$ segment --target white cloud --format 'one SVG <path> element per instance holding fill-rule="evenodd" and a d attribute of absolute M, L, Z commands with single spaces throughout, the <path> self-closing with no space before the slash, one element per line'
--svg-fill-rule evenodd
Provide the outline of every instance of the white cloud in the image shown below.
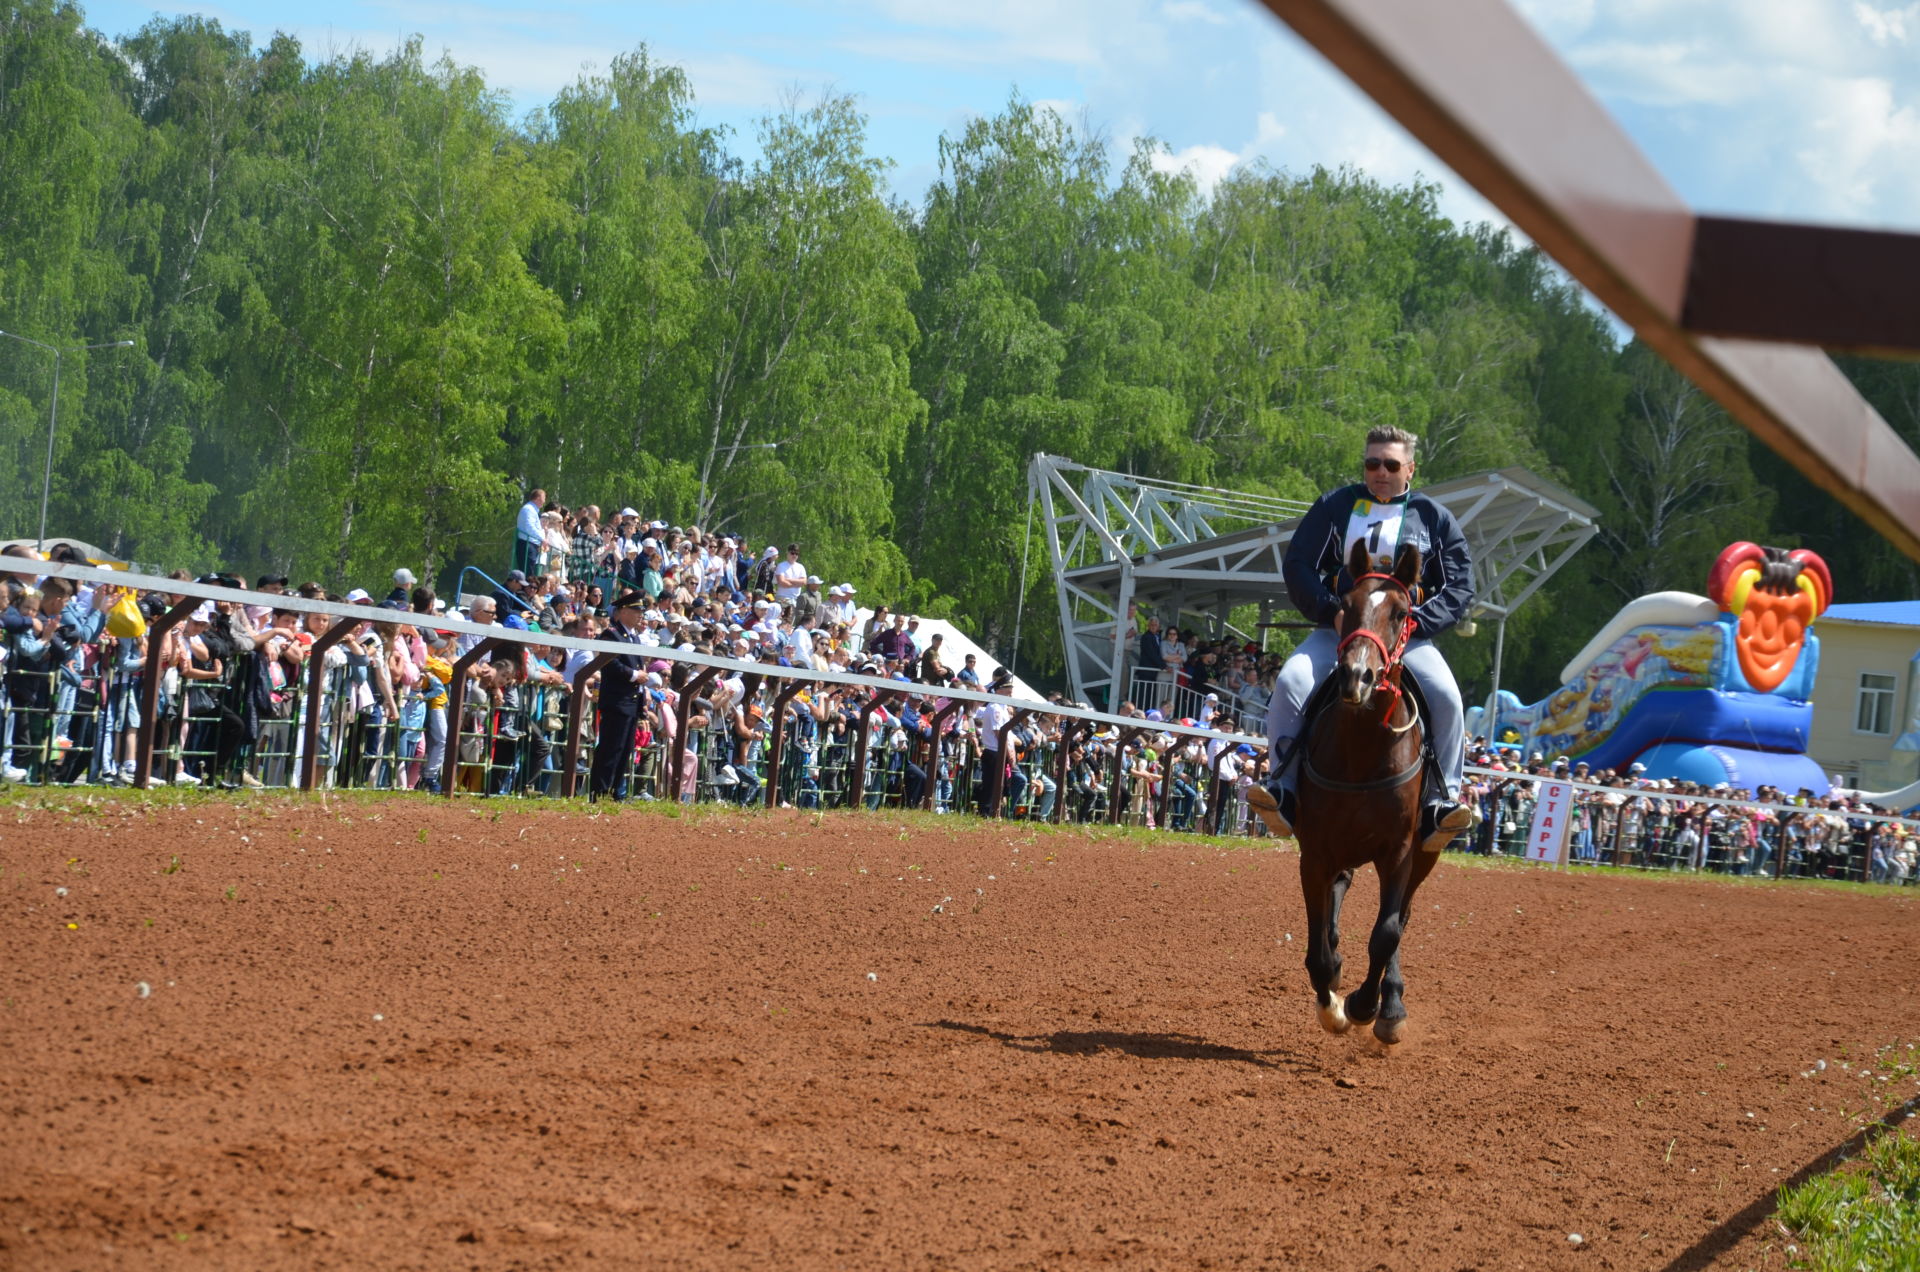
<path fill-rule="evenodd" d="M 1217 184 L 1242 164 L 1258 159 L 1269 158 L 1285 135 L 1286 129 L 1273 114 L 1264 111 L 1259 113 L 1253 139 L 1236 151 L 1214 143 L 1198 143 L 1175 150 L 1163 149 L 1152 155 L 1150 162 L 1154 170 L 1165 173 L 1190 172 L 1204 198 Z"/>
<path fill-rule="evenodd" d="M 1853 7 L 1854 16 L 1875 45 L 1906 44 L 1911 27 L 1920 26 L 1920 3 L 1903 9 L 1878 9 L 1865 3 L 1856 2 Z"/>
<path fill-rule="evenodd" d="M 1875 220 L 1881 209 L 1892 206 L 1911 207 L 1920 190 L 1920 112 L 1897 102 L 1892 85 L 1883 79 L 1862 78 L 1828 85 L 1822 96 L 1826 109 L 1811 122 L 1811 139 L 1795 156 L 1821 192 L 1825 211 L 1851 219 Z"/>
<path fill-rule="evenodd" d="M 1178 151 L 1161 151 L 1152 155 L 1151 164 L 1154 170 L 1165 173 L 1190 172 L 1204 197 L 1237 166 L 1243 161 L 1243 155 L 1209 143 L 1186 146 Z"/>
<path fill-rule="evenodd" d="M 1742 0 L 1737 6 L 1704 4 L 1699 0 L 1623 0 L 1599 9 L 1590 27 L 1557 45 L 1602 101 L 1622 119 L 1690 204 L 1718 211 L 1879 224 L 1913 224 L 1920 204 L 1920 139 L 1915 136 L 1920 108 L 1920 70 L 1908 50 L 1920 34 L 1920 3 L 1890 6 L 1851 0 Z"/>
<path fill-rule="evenodd" d="M 1763 76 L 1750 64 L 1729 59 L 1729 51 L 1683 40 L 1644 42 L 1631 40 L 1606 40 L 1578 46 L 1569 54 L 1573 67 L 1603 89 L 1603 96 L 1647 106 L 1668 107 L 1701 103 L 1724 106 L 1750 99 L 1766 91 Z"/>
<path fill-rule="evenodd" d="M 1518 0 L 1516 6 L 1521 13 L 1538 31 L 1551 40 L 1563 40 L 1576 37 L 1584 33 L 1593 22 L 1595 14 L 1594 0 Z"/>
<path fill-rule="evenodd" d="M 1445 166 L 1398 123 L 1291 34 L 1260 46 L 1256 54 L 1259 109 L 1273 124 L 1259 152 L 1277 167 L 1301 174 L 1319 165 L 1329 168 L 1351 166 L 1383 184 L 1403 185 L 1418 179 L 1441 181 L 1440 212 L 1456 223 L 1486 221 L 1505 226 L 1508 219 Z"/>
<path fill-rule="evenodd" d="M 1088 67 L 1102 62 L 1102 32 L 1129 19 L 1125 5 L 1104 5 L 1094 0 L 868 0 L 868 5 L 882 21 L 869 24 L 875 27 L 892 26 L 903 30 L 859 36 L 842 44 L 849 50 L 887 59 L 941 65 L 1016 65 L 1022 61 Z"/>
<path fill-rule="evenodd" d="M 1177 23 L 1199 22 L 1219 26 L 1226 26 L 1230 19 L 1201 0 L 1168 0 L 1160 6 L 1160 14 Z"/>

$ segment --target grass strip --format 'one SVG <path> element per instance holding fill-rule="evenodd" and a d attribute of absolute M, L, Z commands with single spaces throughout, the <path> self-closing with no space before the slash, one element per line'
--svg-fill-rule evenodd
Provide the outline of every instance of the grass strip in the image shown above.
<path fill-rule="evenodd" d="M 1789 1236 L 1788 1252 L 1791 1267 L 1819 1272 L 1920 1272 L 1920 1141 L 1901 1130 L 1884 1130 L 1870 1137 L 1860 1155 L 1828 1173 L 1781 1192 L 1776 1217 Z"/>

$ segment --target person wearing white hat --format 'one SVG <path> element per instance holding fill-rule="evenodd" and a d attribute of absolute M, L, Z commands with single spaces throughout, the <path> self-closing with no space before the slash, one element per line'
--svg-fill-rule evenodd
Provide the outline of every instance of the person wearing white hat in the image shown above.
<path fill-rule="evenodd" d="M 818 624 L 826 602 L 819 592 L 822 581 L 818 575 L 809 575 L 803 589 L 794 600 L 792 610 L 795 627 L 811 629 Z"/>
<path fill-rule="evenodd" d="M 851 631 L 857 619 L 857 608 L 852 598 L 853 590 L 849 585 L 841 584 L 830 589 L 828 600 L 823 610 L 822 622 L 828 625 L 844 625 Z"/>
<path fill-rule="evenodd" d="M 391 609 L 405 610 L 409 607 L 411 591 L 416 585 L 417 580 L 413 572 L 404 566 L 395 570 L 392 575 L 393 587 L 383 600 L 381 605 Z"/>
<path fill-rule="evenodd" d="M 763 595 L 772 591 L 775 583 L 775 575 L 779 554 L 778 546 L 769 544 L 765 549 L 761 556 L 751 564 L 748 574 L 746 591 L 754 595 Z"/>

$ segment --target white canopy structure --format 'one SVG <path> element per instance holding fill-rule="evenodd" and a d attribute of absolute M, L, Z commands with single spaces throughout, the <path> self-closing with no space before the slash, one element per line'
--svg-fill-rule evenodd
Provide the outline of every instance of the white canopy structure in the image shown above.
<path fill-rule="evenodd" d="M 1085 466 L 1041 452 L 1029 465 L 1029 497 L 1040 502 L 1055 581 L 1069 677 L 1075 699 L 1096 703 L 1114 701 L 1113 688 L 1123 682 L 1136 627 L 1125 618 L 1143 604 L 1167 620 L 1201 627 L 1216 636 L 1227 633 L 1227 615 L 1236 607 L 1256 603 L 1262 623 L 1289 607 L 1281 568 L 1286 546 L 1307 504 L 1209 487 L 1153 480 Z M 1502 622 L 1597 532 L 1597 510 L 1551 482 L 1517 466 L 1419 488 L 1454 513 L 1474 552 L 1476 615 Z"/>

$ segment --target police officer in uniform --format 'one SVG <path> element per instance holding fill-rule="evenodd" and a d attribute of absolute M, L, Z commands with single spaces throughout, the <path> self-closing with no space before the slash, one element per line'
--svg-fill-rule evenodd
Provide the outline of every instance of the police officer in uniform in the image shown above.
<path fill-rule="evenodd" d="M 1398 547 L 1410 543 L 1422 552 L 1415 629 L 1402 658 L 1406 673 L 1416 680 L 1429 710 L 1428 738 L 1438 760 L 1446 789 L 1429 792 L 1419 833 L 1423 849 L 1436 852 L 1472 824 L 1473 812 L 1460 802 L 1464 760 L 1464 719 L 1459 686 L 1433 639 L 1465 616 L 1473 600 L 1471 557 L 1463 534 L 1447 509 L 1411 489 L 1417 436 L 1396 426 L 1370 429 L 1365 449 L 1363 481 L 1322 495 L 1305 515 L 1289 544 L 1283 568 L 1290 598 L 1303 616 L 1319 625 L 1287 660 L 1269 705 L 1266 730 L 1272 755 L 1277 759 L 1296 738 L 1307 701 L 1336 664 L 1343 595 L 1354 585 L 1344 566 L 1355 544 L 1363 541 L 1377 571 L 1389 572 Z M 1299 759 L 1269 787 L 1250 790 L 1247 801 L 1276 835 L 1291 836 Z"/>
<path fill-rule="evenodd" d="M 635 646 L 635 653 L 619 655 L 599 673 L 600 730 L 596 742 L 589 787 L 590 798 L 616 797 L 622 767 L 631 751 L 644 691 L 644 659 L 635 626 L 649 601 L 645 594 L 638 591 L 625 591 L 614 600 L 611 623 L 603 639 Z"/>

